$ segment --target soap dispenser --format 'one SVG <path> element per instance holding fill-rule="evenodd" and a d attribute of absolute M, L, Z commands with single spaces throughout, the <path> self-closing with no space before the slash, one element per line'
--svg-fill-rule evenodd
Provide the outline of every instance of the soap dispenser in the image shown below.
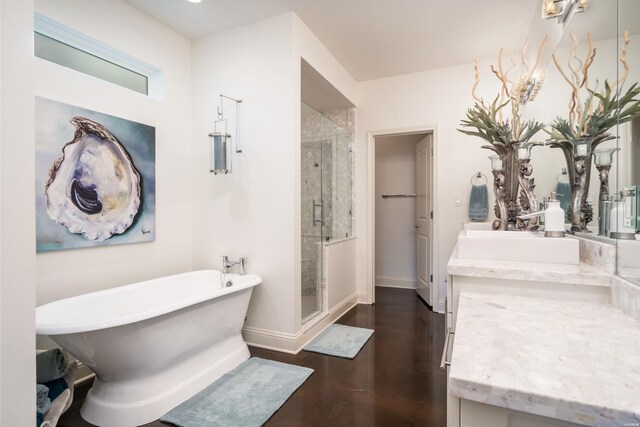
<path fill-rule="evenodd" d="M 547 202 L 548 206 L 544 211 L 534 212 L 529 214 L 518 216 L 518 218 L 523 219 L 533 218 L 534 217 L 544 215 L 545 231 L 545 237 L 565 237 L 565 212 L 560 206 L 560 201 L 557 197 L 557 192 L 552 192 Z"/>
<path fill-rule="evenodd" d="M 542 200 L 542 209 L 545 210 L 546 210 L 548 206 L 548 202 L 549 198 L 545 196 Z M 544 227 L 545 221 L 545 215 L 541 215 L 539 221 L 539 225 L 543 227 Z"/>
<path fill-rule="evenodd" d="M 548 202 L 548 208 L 544 211 L 545 225 L 545 237 L 565 237 L 565 213 L 560 205 L 560 201 L 557 197 L 556 192 L 552 192 Z"/>

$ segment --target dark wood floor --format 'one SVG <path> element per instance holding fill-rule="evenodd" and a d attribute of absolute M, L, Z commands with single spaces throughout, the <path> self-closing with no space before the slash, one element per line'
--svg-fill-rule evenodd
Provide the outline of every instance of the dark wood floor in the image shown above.
<path fill-rule="evenodd" d="M 380 426 L 384 427 L 407 426 L 446 427 L 446 375 L 438 368 L 444 339 L 444 316 L 430 311 L 425 304 L 416 297 L 415 291 L 397 289 L 377 288 L 375 305 L 358 305 L 344 315 L 337 323 L 374 329 L 375 333 L 354 360 L 345 359 L 306 352 L 292 355 L 250 347 L 251 355 L 259 357 L 312 368 L 315 372 L 274 415 L 264 426 L 270 427 L 281 426 L 350 426 Z M 63 427 L 92 426 L 80 417 L 79 408 L 89 388 L 89 384 L 77 389 L 74 404 L 57 425 Z M 166 424 L 156 421 L 145 427 L 166 427 Z"/>

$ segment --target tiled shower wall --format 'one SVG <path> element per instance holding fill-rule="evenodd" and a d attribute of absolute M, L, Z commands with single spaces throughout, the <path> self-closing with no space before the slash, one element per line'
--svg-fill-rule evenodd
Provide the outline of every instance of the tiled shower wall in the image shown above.
<path fill-rule="evenodd" d="M 351 149 L 353 145 L 354 125 L 354 110 L 346 108 L 335 109 L 319 112 L 302 103 L 301 112 L 301 144 L 301 188 L 302 192 L 301 203 L 302 253 L 302 297 L 320 295 L 317 291 L 321 281 L 322 261 L 321 256 L 322 242 L 331 239 L 348 237 L 352 235 L 352 178 L 353 166 Z M 313 208 L 314 202 L 323 204 L 323 226 L 313 224 L 314 213 Z M 321 217 L 321 209 L 316 207 L 316 220 Z M 305 308 L 303 303 L 303 318 L 312 313 L 305 313 Z"/>
<path fill-rule="evenodd" d="M 353 153 L 355 129 L 355 108 L 335 108 L 337 109 L 324 110 L 321 114 L 339 129 L 336 134 L 340 140 L 336 145 L 336 160 L 335 164 L 336 168 L 340 173 L 334 175 L 335 179 L 333 185 L 335 192 L 334 204 L 336 205 L 335 212 L 343 212 L 343 214 L 335 215 L 333 229 L 332 238 L 342 238 L 352 236 L 353 234 L 354 203 L 353 198 L 353 178 L 355 171 L 355 164 L 353 161 Z"/>

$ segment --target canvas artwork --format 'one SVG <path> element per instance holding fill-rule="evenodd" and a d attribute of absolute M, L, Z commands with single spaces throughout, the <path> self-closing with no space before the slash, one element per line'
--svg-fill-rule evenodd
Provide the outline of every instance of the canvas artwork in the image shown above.
<path fill-rule="evenodd" d="M 52 100 L 36 97 L 36 247 L 39 252 L 151 241 L 155 240 L 155 131 L 154 127 Z"/>

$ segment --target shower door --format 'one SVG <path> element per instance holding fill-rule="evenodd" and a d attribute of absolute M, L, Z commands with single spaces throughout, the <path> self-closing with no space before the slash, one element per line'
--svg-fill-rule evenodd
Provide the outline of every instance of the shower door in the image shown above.
<path fill-rule="evenodd" d="M 326 182 L 330 177 L 330 164 L 328 160 L 331 146 L 330 141 L 324 140 L 303 141 L 301 153 L 302 191 L 302 204 L 301 208 L 302 216 L 302 282 L 301 315 L 303 323 L 323 311 L 323 249 L 322 242 L 330 237 L 328 230 L 331 212 Z"/>

